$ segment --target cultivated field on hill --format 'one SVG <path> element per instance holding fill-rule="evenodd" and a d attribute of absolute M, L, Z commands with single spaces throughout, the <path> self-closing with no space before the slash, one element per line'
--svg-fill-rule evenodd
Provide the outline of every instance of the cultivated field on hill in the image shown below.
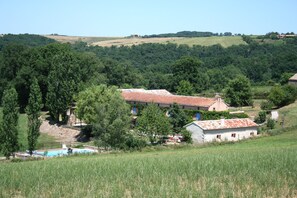
<path fill-rule="evenodd" d="M 59 41 L 57 42 L 65 43 L 69 42 L 70 43 L 75 43 L 77 41 L 81 41 L 85 42 L 89 44 L 96 42 L 108 40 L 121 39 L 121 37 L 92 37 L 74 36 L 55 35 L 54 35 L 42 35 L 48 38 L 49 38 Z"/>
<path fill-rule="evenodd" d="M 17 163 L 5 162 L 0 163 L 0 197 L 124 197 L 297 197 L 297 131 L 296 127 L 291 130 L 275 136 L 261 137 L 237 143 L 192 147 L 170 147 L 159 151 L 155 149 L 150 151 L 149 147 L 144 152 L 104 154 L 85 156 L 75 156 Z M 292 118 L 288 119 L 289 126 L 294 126 L 293 119 L 296 119 L 297 102 L 279 110 L 280 114 L 284 113 Z"/>
<path fill-rule="evenodd" d="M 154 38 L 141 38 L 135 37 L 131 38 L 119 37 L 90 37 L 70 36 L 50 35 L 46 35 L 46 37 L 54 39 L 60 42 L 67 43 L 65 42 L 73 43 L 76 41 L 82 41 L 94 46 L 101 46 L 105 47 L 116 46 L 129 46 L 142 44 L 147 43 L 160 43 L 164 44 L 169 43 L 174 43 L 179 45 L 184 44 L 191 46 L 196 45 L 208 46 L 213 45 L 219 44 L 224 47 L 228 47 L 234 45 L 246 44 L 240 36 L 227 36 L 221 37 L 217 36 L 209 37 L 195 37 L 191 38 L 181 37 Z"/>

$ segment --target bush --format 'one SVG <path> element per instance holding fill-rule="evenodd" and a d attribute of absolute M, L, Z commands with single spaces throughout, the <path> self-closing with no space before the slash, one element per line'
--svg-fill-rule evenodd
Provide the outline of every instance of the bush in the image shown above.
<path fill-rule="evenodd" d="M 260 106 L 262 110 L 271 110 L 273 106 L 273 103 L 270 101 L 265 101 L 261 102 Z"/>
<path fill-rule="evenodd" d="M 192 144 L 192 137 L 190 132 L 185 129 L 182 129 L 181 133 L 183 137 L 183 141 L 187 143 Z"/>
<path fill-rule="evenodd" d="M 255 119 L 255 122 L 258 124 L 260 124 L 266 121 L 266 111 L 260 111 L 258 115 Z"/>
<path fill-rule="evenodd" d="M 275 125 L 275 121 L 273 119 L 269 118 L 267 122 L 267 128 L 270 129 L 274 129 Z"/>
<path fill-rule="evenodd" d="M 123 149 L 134 150 L 140 150 L 146 146 L 147 144 L 147 140 L 146 142 L 145 138 L 139 136 L 133 132 L 130 132 L 127 136 L 125 142 L 125 146 L 124 146 L 125 148 Z"/>

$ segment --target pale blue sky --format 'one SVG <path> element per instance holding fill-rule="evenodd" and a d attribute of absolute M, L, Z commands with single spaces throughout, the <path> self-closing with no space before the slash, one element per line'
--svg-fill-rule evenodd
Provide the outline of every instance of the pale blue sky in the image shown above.
<path fill-rule="evenodd" d="M 149 34 L 172 33 L 185 30 L 192 31 L 230 32 L 234 33 L 255 34 L 264 34 L 268 32 L 275 31 L 282 33 L 293 32 L 297 33 L 297 0 L 105 0 L 107 1 L 99 0 L 0 0 L 0 33 L 4 34 L 11 33 L 17 34 L 19 33 L 48 34 L 55 33 L 67 35 L 94 36 L 127 36 L 133 34 L 145 35 Z"/>

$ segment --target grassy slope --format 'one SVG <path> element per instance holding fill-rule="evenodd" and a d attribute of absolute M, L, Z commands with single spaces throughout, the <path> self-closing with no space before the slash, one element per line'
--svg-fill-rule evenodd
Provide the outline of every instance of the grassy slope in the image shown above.
<path fill-rule="evenodd" d="M 276 136 L 264 137 L 239 143 L 205 147 L 194 147 L 137 153 L 124 153 L 88 156 L 77 156 L 66 158 L 57 158 L 48 160 L 19 163 L 0 163 L 0 197 L 24 196 L 29 197 L 90 197 L 94 196 L 103 197 L 229 197 L 297 197 L 297 130 Z"/>
<path fill-rule="evenodd" d="M 121 39 L 123 37 L 92 37 L 74 36 L 67 36 L 49 35 L 44 35 L 45 37 L 57 40 L 58 42 L 67 43 L 67 42 L 71 43 L 75 43 L 77 41 L 81 41 L 85 42 L 89 44 L 96 42 L 104 41 L 109 40 Z"/>
<path fill-rule="evenodd" d="M 171 43 L 181 44 L 185 44 L 191 46 L 195 45 L 208 46 L 218 44 L 222 45 L 224 47 L 228 47 L 234 45 L 246 44 L 242 39 L 242 37 L 238 36 L 230 36 L 226 37 L 204 37 L 188 38 L 184 38 L 179 40 L 175 40 L 175 41 Z"/>
<path fill-rule="evenodd" d="M 175 43 L 180 45 L 185 44 L 190 46 L 197 45 L 208 46 L 217 44 L 221 44 L 224 47 L 228 47 L 233 45 L 246 44 L 240 36 L 217 37 L 207 37 L 185 38 L 141 38 L 107 37 L 89 37 L 67 36 L 53 36 L 49 35 L 45 37 L 54 39 L 60 42 L 68 42 L 73 43 L 76 41 L 82 41 L 86 42 L 91 45 L 106 46 L 113 46 L 111 45 L 119 46 L 124 45 L 128 46 L 137 45 L 145 43 Z"/>
<path fill-rule="evenodd" d="M 27 149 L 27 115 L 25 114 L 20 114 L 19 119 L 19 126 L 18 124 L 19 132 L 19 136 L 20 150 L 24 151 L 25 150 Z M 60 144 L 56 142 L 55 141 L 53 137 L 49 136 L 46 134 L 41 133 L 39 138 L 38 141 L 37 147 L 40 148 L 48 148 L 60 146 Z M 2 108 L 0 108 L 0 124 L 2 121 Z M 2 156 L 1 152 L 0 155 L 1 156 Z"/>

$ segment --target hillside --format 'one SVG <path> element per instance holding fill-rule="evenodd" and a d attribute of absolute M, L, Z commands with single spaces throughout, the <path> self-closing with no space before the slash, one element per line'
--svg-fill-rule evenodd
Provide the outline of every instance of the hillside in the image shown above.
<path fill-rule="evenodd" d="M 86 156 L 76 156 L 18 163 L 0 162 L 0 197 L 91 197 L 95 196 L 102 197 L 297 197 L 297 129 L 277 135 L 268 137 L 262 137 L 237 143 L 193 147 L 191 146 L 182 148 L 174 147 L 152 150 L 148 148 L 143 152 L 103 154 Z M 297 108 L 297 103 L 280 109 L 281 113 L 285 112 L 288 116 L 293 115 Z"/>
<path fill-rule="evenodd" d="M 44 35 L 47 37 L 58 41 L 64 43 L 68 42 L 73 43 L 77 41 L 82 41 L 94 46 L 98 46 L 109 47 L 113 45 L 116 46 L 127 46 L 138 45 L 146 43 L 159 43 L 163 44 L 168 43 L 175 43 L 179 45 L 185 44 L 190 46 L 197 45 L 207 46 L 219 44 L 224 47 L 228 47 L 234 45 L 246 44 L 240 36 L 228 36 L 198 37 L 194 37 L 190 38 L 186 37 L 167 37 L 149 38 L 133 37 L 129 38 L 123 37 L 90 37 L 70 36 L 48 35 Z"/>

